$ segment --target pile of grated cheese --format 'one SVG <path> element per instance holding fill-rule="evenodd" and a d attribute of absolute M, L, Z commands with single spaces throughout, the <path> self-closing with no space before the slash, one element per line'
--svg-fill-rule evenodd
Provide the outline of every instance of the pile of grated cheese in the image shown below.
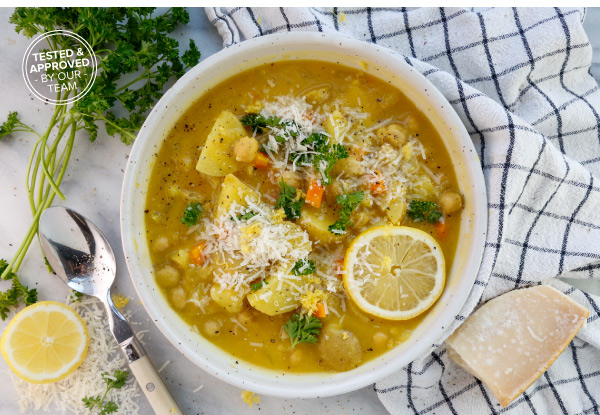
<path fill-rule="evenodd" d="M 56 383 L 44 384 L 35 384 L 29 383 L 13 375 L 12 379 L 21 413 L 41 410 L 64 413 L 72 415 L 81 415 L 90 413 L 81 400 L 86 396 L 95 396 L 102 395 L 106 389 L 106 384 L 101 375 L 105 372 L 112 373 L 116 370 L 128 370 L 130 374 L 127 381 L 121 389 L 112 389 L 108 394 L 106 400 L 112 400 L 119 406 L 118 413 L 132 415 L 138 414 L 139 410 L 137 400 L 140 395 L 140 390 L 119 347 L 109 331 L 103 305 L 93 297 L 82 297 L 80 302 L 73 302 L 69 304 L 72 308 L 76 310 L 86 323 L 88 329 L 90 342 L 86 358 L 78 369 L 66 378 Z"/>
<path fill-rule="evenodd" d="M 275 211 L 263 204 L 256 203 L 247 197 L 248 209 L 234 203 L 226 214 L 214 221 L 205 219 L 203 230 L 196 238 L 205 242 L 204 254 L 207 258 L 205 265 L 214 264 L 220 266 L 214 270 L 214 282 L 225 288 L 240 292 L 249 288 L 251 282 L 279 271 L 284 275 L 296 261 L 306 258 L 311 250 L 311 242 L 307 233 L 295 224 L 285 221 L 279 211 Z M 246 221 L 237 220 L 238 215 L 249 210 L 257 214 Z M 294 276 L 287 276 L 290 280 Z"/>

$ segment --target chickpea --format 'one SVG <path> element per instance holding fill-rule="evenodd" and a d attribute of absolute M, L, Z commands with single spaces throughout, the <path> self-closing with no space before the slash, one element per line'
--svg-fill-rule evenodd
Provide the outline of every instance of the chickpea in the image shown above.
<path fill-rule="evenodd" d="M 293 351 L 290 355 L 289 360 L 290 366 L 296 366 L 302 362 L 303 356 L 302 350 L 298 349 Z"/>
<path fill-rule="evenodd" d="M 253 161 L 256 157 L 258 150 L 258 141 L 251 137 L 242 137 L 235 143 L 234 148 L 234 152 L 237 161 L 249 163 Z"/>
<path fill-rule="evenodd" d="M 170 288 L 176 285 L 180 280 L 180 273 L 177 269 L 170 265 L 166 265 L 162 268 L 156 272 L 156 279 L 158 284 L 166 288 Z"/>
<path fill-rule="evenodd" d="M 184 308 L 187 302 L 187 295 L 185 291 L 182 287 L 179 287 L 172 289 L 170 293 L 172 304 L 176 309 L 180 309 L 180 310 Z"/>
<path fill-rule="evenodd" d="M 458 193 L 453 191 L 449 191 L 440 196 L 439 203 L 442 210 L 445 214 L 450 214 L 458 211 L 463 208 L 463 201 L 462 196 Z"/>
<path fill-rule="evenodd" d="M 162 253 L 166 251 L 169 248 L 170 244 L 169 238 L 163 235 L 161 235 L 154 240 L 152 244 L 152 250 L 156 253 Z"/>
<path fill-rule="evenodd" d="M 203 328 L 205 333 L 210 336 L 215 336 L 219 334 L 220 330 L 220 325 L 217 321 L 211 320 L 204 322 Z"/>
<path fill-rule="evenodd" d="M 373 343 L 375 347 L 375 348 L 380 349 L 387 348 L 389 339 L 389 337 L 386 333 L 382 332 L 378 332 L 373 335 Z"/>
<path fill-rule="evenodd" d="M 288 185 L 293 187 L 297 189 L 304 189 L 304 180 L 303 175 L 298 172 L 288 170 L 281 173 L 280 179 L 284 181 Z"/>
<path fill-rule="evenodd" d="M 408 140 L 408 133 L 407 129 L 404 125 L 396 124 L 391 124 L 386 127 L 381 127 L 376 130 L 376 135 L 381 143 L 386 142 L 392 145 L 397 148 L 401 148 Z"/>
<path fill-rule="evenodd" d="M 237 318 L 239 322 L 245 325 L 249 324 L 252 320 L 253 318 L 251 312 L 248 310 L 243 310 L 238 314 Z"/>

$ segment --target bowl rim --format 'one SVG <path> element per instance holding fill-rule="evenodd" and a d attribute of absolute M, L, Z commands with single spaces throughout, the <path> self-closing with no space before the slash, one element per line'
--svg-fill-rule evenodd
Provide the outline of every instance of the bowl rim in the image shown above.
<path fill-rule="evenodd" d="M 487 228 L 487 196 L 484 178 L 475 149 L 466 128 L 453 108 L 439 90 L 424 76 L 405 61 L 404 56 L 382 47 L 340 34 L 312 32 L 290 32 L 281 34 L 272 34 L 250 39 L 223 49 L 207 58 L 186 73 L 167 91 L 150 112 L 138 134 L 130 153 L 122 185 L 120 213 L 121 237 L 127 266 L 135 289 L 146 311 L 167 339 L 190 360 L 207 372 L 232 385 L 267 395 L 288 398 L 316 398 L 341 394 L 367 386 L 394 373 L 421 356 L 422 352 L 438 341 L 463 307 L 472 289 L 482 261 Z M 381 363 L 368 372 L 362 372 L 338 381 L 333 379 L 355 371 L 373 361 L 368 362 L 348 372 L 327 373 L 317 382 L 302 383 L 288 380 L 310 376 L 290 374 L 282 385 L 281 375 L 268 382 L 240 376 L 239 372 L 220 367 L 209 358 L 201 356 L 184 342 L 180 342 L 174 327 L 164 322 L 156 305 L 147 300 L 147 291 L 138 275 L 145 269 L 140 266 L 131 218 L 133 213 L 130 203 L 137 185 L 136 164 L 146 144 L 145 137 L 152 134 L 150 127 L 161 123 L 161 114 L 191 82 L 208 69 L 233 59 L 242 51 L 258 50 L 274 44 L 309 48 L 316 45 L 332 46 L 338 44 L 341 52 L 351 57 L 386 53 L 381 59 L 404 68 L 414 81 L 426 86 L 428 100 L 441 105 L 440 117 L 454 127 L 454 135 L 464 149 L 463 153 L 470 153 L 476 157 L 464 163 L 478 197 L 474 202 L 473 212 L 485 212 L 472 218 L 471 231 L 476 232 L 466 269 L 468 275 L 461 277 L 459 286 L 464 289 L 455 295 L 454 302 L 447 305 L 448 310 L 440 317 L 441 323 L 436 336 L 429 335 L 421 345 L 421 351 L 409 350 L 401 360 L 397 356 L 384 358 L 392 355 L 393 350 L 380 355 Z M 257 367 L 256 371 L 273 372 Z M 190 102 L 186 102 L 185 108 L 189 107 Z M 251 65 L 246 70 L 259 65 Z"/>

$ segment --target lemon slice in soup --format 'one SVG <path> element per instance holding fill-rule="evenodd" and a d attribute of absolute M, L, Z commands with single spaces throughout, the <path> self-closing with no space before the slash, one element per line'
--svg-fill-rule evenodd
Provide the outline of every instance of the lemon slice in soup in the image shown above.
<path fill-rule="evenodd" d="M 430 308 L 441 295 L 445 282 L 445 260 L 440 246 L 435 239 L 425 232 L 409 227 L 388 225 L 370 228 L 360 234 L 352 243 L 346 253 L 344 264 L 344 283 L 349 296 L 362 311 L 378 317 L 393 320 L 405 320 L 415 317 Z"/>

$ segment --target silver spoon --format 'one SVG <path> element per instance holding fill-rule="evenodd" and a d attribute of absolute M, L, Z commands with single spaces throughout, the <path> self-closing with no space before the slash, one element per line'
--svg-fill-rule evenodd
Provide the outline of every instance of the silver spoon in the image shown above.
<path fill-rule="evenodd" d="M 106 308 L 111 332 L 126 355 L 131 369 L 156 414 L 163 415 L 183 414 L 179 408 L 147 356 L 141 344 L 124 318 L 114 305 L 110 293 L 110 288 L 116 275 L 116 263 L 114 254 L 106 238 L 93 223 L 73 210 L 62 207 L 52 207 L 45 210 L 40 218 L 39 232 L 43 249 L 48 261 L 57 275 L 73 290 L 99 298 Z"/>

